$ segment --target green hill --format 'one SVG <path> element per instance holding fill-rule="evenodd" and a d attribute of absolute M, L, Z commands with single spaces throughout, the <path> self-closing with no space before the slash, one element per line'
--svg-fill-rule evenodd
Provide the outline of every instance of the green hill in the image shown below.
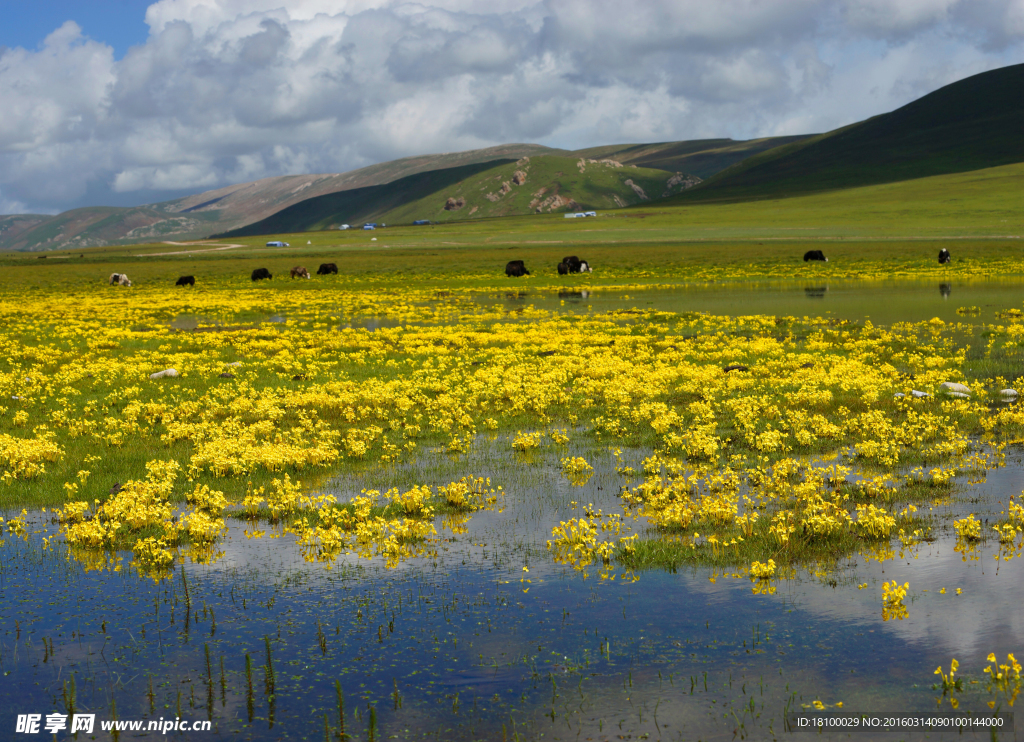
<path fill-rule="evenodd" d="M 718 173 L 694 190 L 678 197 L 681 201 L 732 200 L 788 196 L 984 169 L 1024 161 L 1024 63 L 976 75 L 942 88 L 895 111 L 827 133 L 760 153 Z"/>
<path fill-rule="evenodd" d="M 260 221 L 214 237 L 233 237 L 329 229 L 343 223 L 355 225 L 368 221 L 401 224 L 421 220 L 437 222 L 528 214 L 617 208 L 662 198 L 699 182 L 699 178 L 680 176 L 666 171 L 621 164 L 617 161 L 543 155 L 434 171 L 413 175 L 382 186 L 349 190 L 308 199 Z"/>
<path fill-rule="evenodd" d="M 254 223 L 212 237 L 232 237 L 320 230 L 332 228 L 344 223 L 355 225 L 368 221 L 378 221 L 390 210 L 420 198 L 424 192 L 434 192 L 451 186 L 495 167 L 492 161 L 419 173 L 401 178 L 391 183 L 341 191 L 307 199 Z M 497 160 L 502 164 L 512 163 L 516 160 Z"/>

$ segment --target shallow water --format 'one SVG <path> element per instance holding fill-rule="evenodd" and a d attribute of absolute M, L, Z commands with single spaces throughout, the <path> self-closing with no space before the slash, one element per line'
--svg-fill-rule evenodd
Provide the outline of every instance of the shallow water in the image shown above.
<path fill-rule="evenodd" d="M 803 571 L 778 583 L 775 595 L 753 595 L 750 580 L 701 569 L 642 572 L 636 581 L 618 571 L 614 581 L 590 577 L 553 563 L 544 546 L 552 526 L 572 515 L 571 500 L 614 510 L 621 479 L 610 454 L 591 457 L 597 473 L 582 487 L 570 485 L 557 469 L 557 457 L 535 454 L 527 468 L 514 456 L 501 467 L 485 442 L 478 453 L 448 462 L 445 470 L 491 474 L 507 491 L 493 511 L 476 513 L 458 534 L 437 520 L 438 535 L 426 554 L 388 571 L 378 559 L 344 556 L 328 567 L 303 561 L 291 535 L 246 538 L 244 522 L 232 521 L 221 559 L 212 565 L 188 564 L 160 584 L 131 572 L 87 571 L 60 546 L 42 550 L 38 532 L 23 540 L 7 534 L 3 548 L 0 656 L 5 690 L 1 723 L 13 731 L 17 714 L 64 712 L 70 677 L 75 679 L 77 709 L 109 721 L 113 699 L 119 720 L 172 718 L 211 719 L 218 736 L 234 739 L 324 739 L 324 714 L 334 735 L 339 721 L 335 682 L 344 690 L 345 733 L 366 740 L 372 705 L 379 739 L 636 739 L 730 739 L 742 733 L 757 739 L 785 735 L 784 714 L 817 700 L 853 711 L 935 710 L 934 668 L 957 657 L 965 677 L 981 679 L 982 658 L 991 650 L 1004 657 L 1024 642 L 1024 560 L 994 561 L 997 543 L 983 543 L 974 559 L 954 551 L 953 535 L 945 532 L 883 564 L 856 554 L 828 575 Z M 1024 453 L 1016 449 L 1007 463 L 946 507 L 989 517 L 1024 486 Z M 910 582 L 907 619 L 882 621 L 881 581 Z M 960 710 L 987 711 L 982 685 L 970 685 L 960 699 Z M 359 482 L 349 479 L 321 481 L 321 489 L 349 497 Z M 272 703 L 265 679 L 265 637 L 269 637 L 275 681 Z M 245 668 L 246 652 L 252 660 L 251 714 Z"/>
<path fill-rule="evenodd" d="M 944 321 L 972 323 L 997 321 L 995 313 L 1010 308 L 1020 308 L 1024 297 L 1024 281 L 1014 279 L 985 281 L 836 281 L 803 281 L 681 286 L 671 289 L 608 290 L 586 286 L 587 278 L 571 277 L 566 279 L 566 288 L 557 291 L 539 290 L 526 287 L 478 298 L 484 305 L 500 305 L 509 310 L 532 304 L 538 308 L 556 311 L 589 311 L 600 312 L 632 307 L 680 313 L 698 311 L 716 315 L 830 316 L 850 320 L 869 319 L 876 324 L 925 321 L 937 316 Z M 957 309 L 976 306 L 982 311 L 977 314 L 958 314 Z"/>

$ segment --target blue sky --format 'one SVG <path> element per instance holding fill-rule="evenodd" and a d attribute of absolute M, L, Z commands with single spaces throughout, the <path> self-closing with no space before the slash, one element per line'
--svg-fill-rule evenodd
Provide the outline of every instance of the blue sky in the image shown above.
<path fill-rule="evenodd" d="M 74 21 L 81 27 L 83 34 L 113 47 L 116 58 L 121 59 L 130 46 L 145 43 L 149 30 L 144 20 L 146 8 L 151 4 L 150 0 L 33 0 L 26 2 L 15 0 L 3 0 L 0 4 L 0 46 L 21 47 L 31 50 L 37 49 L 48 35 L 68 20 Z"/>
<path fill-rule="evenodd" d="M 341 172 L 399 157 L 472 149 L 510 142 L 532 142 L 570 149 L 606 144 L 728 137 L 736 139 L 825 131 L 897 108 L 945 84 L 991 69 L 1024 61 L 1024 0 L 633 0 L 625 23 L 620 0 L 159 0 L 149 3 L 132 0 L 43 0 L 0 3 L 0 213 L 54 213 L 79 206 L 148 203 L 275 175 Z"/>

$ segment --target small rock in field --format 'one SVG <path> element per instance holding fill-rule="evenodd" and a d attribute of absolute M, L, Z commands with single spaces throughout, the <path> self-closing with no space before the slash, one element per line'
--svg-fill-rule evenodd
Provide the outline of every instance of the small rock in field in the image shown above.
<path fill-rule="evenodd" d="M 971 394 L 969 387 L 963 384 L 951 382 L 944 382 L 940 385 L 940 389 L 944 390 L 953 395 L 959 394 L 967 396 Z"/>
<path fill-rule="evenodd" d="M 1000 391 L 1000 395 L 1004 397 L 1014 397 L 1018 396 L 1018 392 L 1011 388 L 1009 389 L 1004 389 Z"/>
<path fill-rule="evenodd" d="M 176 377 L 179 375 L 177 370 L 173 368 L 169 368 L 162 371 L 157 372 L 150 374 L 149 378 L 154 380 L 163 378 Z"/>
<path fill-rule="evenodd" d="M 232 374 L 227 372 L 224 372 L 219 375 L 220 378 L 233 379 L 236 377 Z"/>
<path fill-rule="evenodd" d="M 925 398 L 930 396 L 930 394 L 920 391 L 916 390 L 912 390 L 911 395 L 916 398 Z"/>
<path fill-rule="evenodd" d="M 111 495 L 115 495 L 119 493 L 123 490 L 123 486 L 119 482 L 114 484 L 111 488 L 109 492 Z"/>
<path fill-rule="evenodd" d="M 748 367 L 743 365 L 737 364 L 724 367 L 723 372 L 737 371 L 748 371 Z"/>

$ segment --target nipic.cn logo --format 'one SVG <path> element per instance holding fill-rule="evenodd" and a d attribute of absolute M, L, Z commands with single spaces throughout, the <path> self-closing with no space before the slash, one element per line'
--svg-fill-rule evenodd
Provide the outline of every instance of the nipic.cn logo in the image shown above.
<path fill-rule="evenodd" d="M 42 732 L 49 734 L 54 734 L 61 731 L 92 733 L 94 728 L 95 720 L 95 714 L 74 714 L 71 718 L 69 729 L 68 714 L 52 713 L 45 716 L 45 723 L 42 714 L 18 714 L 16 724 L 16 733 L 36 734 Z"/>

